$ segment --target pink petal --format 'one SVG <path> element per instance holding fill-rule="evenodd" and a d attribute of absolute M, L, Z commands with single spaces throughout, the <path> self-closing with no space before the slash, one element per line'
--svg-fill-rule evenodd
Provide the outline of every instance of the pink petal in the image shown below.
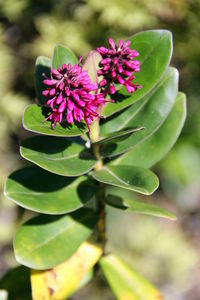
<path fill-rule="evenodd" d="M 66 101 L 63 101 L 60 105 L 58 109 L 59 114 L 60 113 L 63 113 L 66 107 Z"/>
<path fill-rule="evenodd" d="M 124 84 L 125 82 L 125 81 L 121 76 L 117 75 L 117 79 L 120 84 Z"/>
<path fill-rule="evenodd" d="M 42 82 L 46 85 L 51 86 L 56 84 L 57 82 L 57 80 L 51 79 L 53 80 L 47 79 L 46 79 Z"/>
<path fill-rule="evenodd" d="M 115 50 L 115 44 L 112 38 L 109 38 L 108 41 L 111 49 Z"/>
<path fill-rule="evenodd" d="M 118 48 L 121 48 L 123 45 L 123 41 L 120 39 L 118 46 Z"/>
<path fill-rule="evenodd" d="M 100 63 L 101 63 L 101 65 L 109 64 L 111 61 L 111 59 L 109 58 L 105 58 L 107 59 L 102 59 Z"/>
<path fill-rule="evenodd" d="M 63 98 L 62 94 L 59 94 L 59 95 L 56 100 L 56 104 L 60 104 L 62 102 Z"/>
<path fill-rule="evenodd" d="M 72 124 L 74 120 L 73 119 L 72 111 L 68 110 L 67 113 L 66 119 L 69 124 Z"/>
<path fill-rule="evenodd" d="M 112 83 L 110 86 L 110 94 L 115 94 L 116 90 L 114 85 Z"/>
<path fill-rule="evenodd" d="M 107 83 L 108 82 L 104 79 L 99 82 L 99 86 L 102 87 L 106 85 Z"/>

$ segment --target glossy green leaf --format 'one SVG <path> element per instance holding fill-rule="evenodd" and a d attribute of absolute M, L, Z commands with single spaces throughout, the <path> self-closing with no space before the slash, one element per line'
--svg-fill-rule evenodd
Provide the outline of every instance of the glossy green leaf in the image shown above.
<path fill-rule="evenodd" d="M 89 151 L 82 145 L 69 140 L 70 139 L 42 136 L 35 137 L 29 138 L 23 141 L 20 150 L 22 157 L 28 160 L 53 173 L 65 176 L 78 176 L 86 173 L 93 168 L 96 163 L 95 159 Z"/>
<path fill-rule="evenodd" d="M 108 195 L 106 198 L 106 202 L 110 205 L 123 210 L 126 211 L 143 214 L 150 215 L 157 217 L 161 217 L 173 220 L 176 220 L 176 216 L 172 213 L 158 206 L 148 203 L 131 199 L 123 199 L 123 198 L 116 195 Z"/>
<path fill-rule="evenodd" d="M 102 150 L 102 155 L 110 157 L 115 156 L 129 150 L 134 146 L 140 142 L 144 140 L 154 133 L 163 123 L 167 117 L 171 110 L 175 101 L 177 95 L 178 87 L 178 73 L 176 69 L 169 67 L 163 79 L 159 84 L 152 92 L 149 100 L 132 118 L 132 113 L 134 109 L 134 106 L 129 108 L 125 113 L 127 118 L 125 122 L 122 123 L 121 128 L 117 129 L 133 128 L 137 126 L 145 127 L 145 130 L 144 130 L 138 134 L 133 135 L 124 140 L 117 143 L 107 143 Z M 120 115 L 117 121 L 120 122 Z M 113 128 L 115 128 L 114 125 L 113 123 Z M 116 123 L 116 120 L 113 121 Z"/>
<path fill-rule="evenodd" d="M 118 132 L 107 135 L 105 138 L 102 138 L 98 141 L 93 144 L 98 144 L 100 145 L 108 142 L 115 141 L 123 140 L 124 139 L 135 133 L 140 132 L 140 131 L 146 129 L 143 127 L 135 127 L 137 128 L 133 128 L 125 130 L 118 131 Z"/>
<path fill-rule="evenodd" d="M 97 51 L 93 50 L 91 51 L 90 51 L 82 67 L 83 70 L 88 70 L 88 73 L 92 81 L 98 83 L 98 80 L 97 71 L 99 67 L 99 64 L 102 58 L 100 54 Z"/>
<path fill-rule="evenodd" d="M 172 52 L 172 37 L 170 32 L 166 30 L 151 30 L 139 33 L 128 39 L 131 41 L 131 48 L 137 50 L 140 54 L 138 58 L 140 61 L 141 67 L 141 71 L 135 74 L 136 78 L 134 79 L 134 83 L 142 85 L 142 89 L 137 90 L 136 92 L 130 95 L 124 87 L 115 95 L 114 99 L 116 100 L 114 104 L 109 102 L 105 107 L 102 113 L 103 116 L 107 116 L 111 115 L 124 108 L 127 107 L 143 97 L 151 90 L 160 79 L 169 63 L 171 58 Z"/>
<path fill-rule="evenodd" d="M 128 121 L 133 119 L 137 113 L 141 112 L 140 111 L 149 100 L 154 90 L 153 90 L 146 96 L 139 101 L 135 103 L 129 108 L 105 120 L 100 120 L 100 136 L 104 137 L 105 136 L 110 135 L 118 131 L 120 131 L 124 128 L 126 128 L 126 124 Z M 156 86 L 155 89 L 157 88 Z"/>
<path fill-rule="evenodd" d="M 100 261 L 100 265 L 107 280 L 113 292 L 118 300 L 159 300 L 163 299 L 159 291 L 147 280 L 143 276 L 139 275 L 136 271 L 127 264 L 121 261 L 117 256 L 111 254 L 103 257 Z"/>
<path fill-rule="evenodd" d="M 71 257 L 82 243 L 89 238 L 97 221 L 97 217 L 92 210 L 83 208 L 75 212 L 67 215 L 57 216 L 42 215 L 30 220 L 21 226 L 17 232 L 14 241 L 14 247 L 16 259 L 19 263 L 34 269 L 46 269 L 51 268 L 60 263 L 61 263 Z"/>
<path fill-rule="evenodd" d="M 106 167 L 106 166 L 101 169 L 102 170 L 96 171 L 94 171 L 90 173 L 92 177 L 96 179 L 98 181 L 105 183 L 109 185 L 117 186 L 122 188 L 138 192 L 143 194 L 147 194 L 147 195 L 151 194 L 157 189 L 159 182 L 157 177 L 154 173 L 149 170 L 142 168 L 138 167 L 120 166 L 110 166 Z"/>
<path fill-rule="evenodd" d="M 38 101 L 40 104 L 44 104 L 46 101 L 46 97 L 43 96 L 42 93 L 46 88 L 46 85 L 43 84 L 44 77 L 43 74 L 45 74 L 49 79 L 50 77 L 51 59 L 50 59 L 47 57 L 43 56 L 39 56 L 36 60 L 35 71 L 35 81 L 36 93 L 38 100 Z"/>
<path fill-rule="evenodd" d="M 138 116 L 146 107 L 148 107 L 155 97 L 159 99 L 161 97 L 165 97 L 165 101 L 166 103 L 169 97 L 175 99 L 178 89 L 178 72 L 175 68 L 169 67 L 166 71 L 160 82 L 152 89 L 150 93 L 144 97 L 139 101 L 135 103 L 130 107 L 122 112 L 117 114 L 117 115 L 107 119 L 102 125 L 101 123 L 100 131 L 100 135 L 103 136 L 110 133 L 121 130 L 128 127 L 129 128 L 134 122 L 135 118 L 139 119 Z M 154 100 L 154 107 L 158 101 L 160 100 Z M 167 98 L 168 91 L 170 95 Z M 155 108 L 150 106 L 151 109 Z"/>
<path fill-rule="evenodd" d="M 142 143 L 137 145 L 130 151 L 124 154 L 112 162 L 112 165 L 119 165 L 140 166 L 145 168 L 149 168 L 155 164 L 163 158 L 170 150 L 176 141 L 181 131 L 185 121 L 186 115 L 186 96 L 182 93 L 178 93 L 174 106 L 168 117 L 161 127 L 160 127 L 158 131 L 156 132 Z"/>
<path fill-rule="evenodd" d="M 43 107 L 33 104 L 28 106 L 27 106 L 24 112 L 23 119 L 23 125 L 25 129 L 34 132 L 41 134 L 47 135 L 54 136 L 66 137 L 79 136 L 87 132 L 88 130 L 85 123 L 81 123 L 75 124 L 70 125 L 65 122 L 56 125 L 56 128 L 53 129 L 51 126 L 51 122 L 49 121 L 44 122 L 45 117 L 46 117 L 43 113 L 43 111 L 47 108 L 41 108 Z"/>
<path fill-rule="evenodd" d="M 58 66 L 62 67 L 63 64 L 67 64 L 71 63 L 73 65 L 78 63 L 78 60 L 74 53 L 68 48 L 62 45 L 56 45 L 54 49 L 54 51 L 52 61 L 52 67 L 55 69 L 57 69 Z"/>
<path fill-rule="evenodd" d="M 59 176 L 45 171 L 37 167 L 29 167 L 13 172 L 8 178 L 5 187 L 5 195 L 11 200 L 15 202 L 19 205 L 25 208 L 38 212 L 50 214 L 61 214 L 73 211 L 82 207 L 86 202 L 90 200 L 93 195 L 96 191 L 95 185 L 89 180 L 83 176 L 76 178 Z"/>

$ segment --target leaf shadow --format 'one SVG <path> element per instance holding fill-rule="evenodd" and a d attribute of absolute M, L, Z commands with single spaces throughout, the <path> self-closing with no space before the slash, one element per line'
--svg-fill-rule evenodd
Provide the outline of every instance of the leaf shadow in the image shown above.
<path fill-rule="evenodd" d="M 130 97 L 130 94 L 126 94 L 128 95 L 124 94 L 120 93 L 122 92 L 117 91 L 112 97 L 112 98 L 114 101 L 114 103 L 120 103 L 124 101 L 126 99 Z"/>
<path fill-rule="evenodd" d="M 107 155 L 111 154 L 115 151 L 117 147 L 117 143 L 109 142 L 110 143 L 106 143 L 106 144 L 101 146 L 100 148 L 100 152 L 103 157 Z"/>
<path fill-rule="evenodd" d="M 122 136 L 118 136 L 114 137 L 109 141 L 104 143 L 104 145 L 102 142 L 101 149 L 101 154 L 104 156 L 106 156 L 113 153 L 118 147 L 122 146 L 122 147 L 126 152 L 126 148 L 130 148 L 130 141 L 132 141 L 132 137 L 139 134 L 143 134 L 145 127 L 141 127 L 141 129 L 139 130 L 134 131 L 123 135 Z M 133 129 L 135 128 L 127 127 L 126 130 Z M 126 142 L 128 139 L 128 143 L 127 145 L 122 143 Z M 137 128 L 136 126 L 135 130 Z"/>
<path fill-rule="evenodd" d="M 9 178 L 13 182 L 15 182 L 24 187 L 30 195 L 33 193 L 43 193 L 43 198 L 45 195 L 46 192 L 46 196 L 49 197 L 49 193 L 58 191 L 62 189 L 67 187 L 68 185 L 72 185 L 77 178 L 78 177 L 72 177 L 60 176 L 46 171 L 42 169 L 35 166 L 30 166 L 32 167 L 27 167 L 17 171 L 10 175 Z M 94 181 L 85 177 L 85 180 L 81 181 L 77 186 L 77 184 L 73 187 L 69 187 L 76 189 L 76 193 L 77 193 L 80 201 L 83 205 L 90 200 L 97 190 L 97 187 Z M 65 201 L 72 201 L 68 197 Z"/>
<path fill-rule="evenodd" d="M 91 199 L 96 193 L 98 189 L 97 185 L 95 181 L 91 179 L 87 179 L 87 178 L 79 184 L 77 188 L 77 192 L 79 196 L 80 199 L 85 200 L 84 202 L 85 202 Z"/>
<path fill-rule="evenodd" d="M 9 298 L 9 299 L 22 300 L 30 300 L 32 299 L 31 295 L 30 274 L 30 269 L 23 266 L 19 266 L 11 270 L 3 276 L 0 281 L 0 289 L 6 290 L 8 292 Z"/>
<path fill-rule="evenodd" d="M 79 123 L 79 122 L 76 121 L 72 124 L 67 123 L 66 118 L 66 112 L 63 116 L 63 119 L 60 124 L 56 125 L 59 126 L 60 126 L 64 129 L 74 129 L 74 126 L 78 128 L 80 131 L 85 132 L 86 128 L 87 128 L 86 123 L 83 122 L 83 121 Z M 45 105 L 45 101 L 41 107 L 42 114 L 44 117 L 44 119 L 48 118 L 48 117 L 52 111 L 51 107 Z M 46 122 L 49 122 L 49 125 L 50 123 L 53 131 L 55 129 L 52 127 L 52 123 L 51 120 L 46 120 Z"/>
<path fill-rule="evenodd" d="M 92 230 L 97 220 L 97 215 L 92 209 L 86 208 L 81 208 L 77 210 L 76 211 L 69 214 L 57 215 L 40 215 L 33 218 L 26 222 L 24 226 L 28 227 L 37 226 L 37 225 L 40 226 L 46 225 L 46 226 L 50 225 L 55 222 L 59 222 L 62 219 L 67 217 L 68 216 L 73 219 L 73 221 L 82 225 Z"/>
<path fill-rule="evenodd" d="M 45 104 L 46 100 L 46 97 L 43 96 L 42 93 L 46 88 L 46 86 L 43 82 L 44 78 L 43 74 L 45 74 L 49 79 L 50 77 L 50 67 L 41 64 L 37 64 L 35 70 L 35 82 L 37 93 L 39 104 Z"/>
<path fill-rule="evenodd" d="M 31 166 L 16 171 L 9 176 L 9 179 L 15 182 L 16 182 L 28 190 L 30 190 L 33 192 L 40 192 L 42 193 L 55 192 L 67 186 L 68 185 L 73 183 L 73 181 L 77 178 L 73 177 L 67 177 L 54 174 L 46 171 L 36 166 Z"/>
<path fill-rule="evenodd" d="M 61 152 L 65 150 L 72 145 L 73 142 L 82 143 L 82 141 L 78 138 L 63 138 L 48 136 L 34 136 L 23 141 L 21 146 L 30 150 L 35 151 L 46 154 L 55 154 Z"/>
<path fill-rule="evenodd" d="M 126 207 L 122 198 L 118 196 L 109 194 L 108 196 L 107 194 L 106 202 L 113 207 L 123 210 L 127 210 L 128 209 L 127 205 Z"/>
<path fill-rule="evenodd" d="M 34 136 L 23 141 L 22 143 L 22 147 L 39 153 L 50 155 L 52 155 L 66 151 L 75 143 L 75 144 L 80 145 L 84 147 L 85 142 L 79 137 L 69 138 L 62 138 L 47 136 Z M 78 153 L 77 154 L 79 159 L 84 160 L 92 160 L 94 159 L 94 155 L 92 153 L 91 149 L 88 149 L 84 148 Z M 68 155 L 70 155 L 70 151 L 69 153 Z M 66 157 L 67 160 L 67 155 Z"/>

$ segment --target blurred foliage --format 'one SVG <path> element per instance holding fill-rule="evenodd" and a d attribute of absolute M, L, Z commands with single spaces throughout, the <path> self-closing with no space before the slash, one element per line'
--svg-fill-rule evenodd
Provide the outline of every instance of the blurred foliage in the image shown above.
<path fill-rule="evenodd" d="M 109 227 L 108 234 L 110 241 L 109 248 L 118 252 L 121 257 L 125 257 L 127 261 L 135 267 L 142 270 L 144 275 L 149 276 L 155 281 L 159 279 L 161 284 L 164 284 L 170 281 L 175 284 L 177 289 L 183 288 L 187 288 L 188 284 L 188 274 L 186 275 L 185 270 L 192 269 L 197 261 L 197 255 L 184 237 L 178 225 L 170 224 L 169 221 L 165 221 L 150 217 L 142 216 L 136 216 L 130 213 L 126 214 L 117 209 L 109 208 L 108 213 L 111 223 Z M 114 235 L 114 232 L 117 225 L 118 231 L 118 236 Z M 134 235 L 131 229 L 136 228 L 135 234 Z"/>
<path fill-rule="evenodd" d="M 109 208 L 108 215 L 110 222 L 108 233 L 108 241 L 109 239 L 108 251 L 115 251 L 120 257 L 125 259 L 128 264 L 136 269 L 141 271 L 141 274 L 152 280 L 159 285 L 162 291 L 166 291 L 169 298 L 165 299 L 179 299 L 178 296 L 185 294 L 191 289 L 191 285 L 193 284 L 191 276 L 194 271 L 195 273 L 195 267 L 198 261 L 198 255 L 184 236 L 180 227 L 178 224 L 172 223 L 155 218 L 143 216 L 137 216 L 130 213 L 125 213 L 113 208 Z M 115 234 L 117 228 L 119 234 Z M 186 300 L 191 298 L 182 298 Z"/>
<path fill-rule="evenodd" d="M 175 147 L 155 169 L 160 175 L 164 196 L 171 200 L 172 206 L 175 201 L 177 208 L 183 218 L 183 222 L 178 225 L 173 225 L 147 217 L 123 217 L 124 223 L 120 221 L 116 226 L 123 232 L 124 225 L 128 230 L 128 237 L 122 236 L 130 244 L 125 250 L 130 262 L 134 257 L 134 267 L 143 268 L 144 272 L 155 281 L 166 286 L 171 284 L 179 289 L 181 284 L 185 285 L 186 289 L 193 288 L 193 281 L 189 279 L 190 271 L 197 260 L 195 250 L 182 230 L 188 230 L 183 226 L 184 218 L 188 219 L 192 213 L 200 211 L 199 197 L 200 193 L 199 177 L 200 161 L 200 103 L 199 99 L 200 89 L 199 81 L 200 71 L 200 48 L 199 39 L 200 25 L 199 21 L 200 13 L 200 0 L 156 0 L 152 1 L 144 0 L 128 0 L 124 1 L 116 0 L 17 0 L 0 0 L 0 108 L 1 112 L 0 127 L 0 187 L 2 192 L 5 176 L 20 163 L 18 151 L 18 147 L 21 139 L 24 134 L 21 128 L 21 117 L 24 106 L 35 98 L 34 83 L 34 62 L 37 55 L 50 55 L 56 42 L 64 44 L 73 49 L 77 54 L 85 57 L 88 51 L 93 48 L 107 42 L 107 38 L 111 36 L 117 39 L 129 36 L 138 31 L 153 28 L 167 28 L 173 32 L 174 42 L 174 49 L 173 64 L 180 70 L 180 89 L 188 95 L 188 118 L 181 137 Z M 16 208 L 1 197 L 0 204 L 0 262 L 0 274 L 9 266 L 13 264 L 9 252 L 9 244 L 14 230 L 17 213 Z M 187 299 L 199 299 L 200 291 L 198 296 L 191 298 L 187 295 Z M 183 299 L 176 295 L 168 299 Z M 114 214 L 112 221 L 116 219 Z M 198 246 L 200 241 L 195 242 Z"/>
<path fill-rule="evenodd" d="M 29 276 L 30 278 L 30 270 L 22 266 L 20 266 L 13 269 L 6 274 L 2 279 L 0 283 L 0 290 L 1 288 L 5 289 L 8 293 L 9 297 L 8 299 L 23 300 L 27 300 L 31 299 L 31 286 Z"/>

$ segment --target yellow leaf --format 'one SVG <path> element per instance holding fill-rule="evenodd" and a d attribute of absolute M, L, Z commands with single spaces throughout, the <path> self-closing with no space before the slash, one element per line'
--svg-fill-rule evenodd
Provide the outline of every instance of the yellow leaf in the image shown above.
<path fill-rule="evenodd" d="M 65 262 L 61 264 L 56 266 L 52 270 L 40 271 L 32 270 L 31 279 L 32 290 L 32 294 L 33 300 L 61 300 L 65 299 L 73 293 L 77 288 L 83 279 L 89 271 L 96 263 L 100 258 L 102 254 L 102 249 L 99 245 L 89 242 L 84 242 L 73 256 Z"/>

